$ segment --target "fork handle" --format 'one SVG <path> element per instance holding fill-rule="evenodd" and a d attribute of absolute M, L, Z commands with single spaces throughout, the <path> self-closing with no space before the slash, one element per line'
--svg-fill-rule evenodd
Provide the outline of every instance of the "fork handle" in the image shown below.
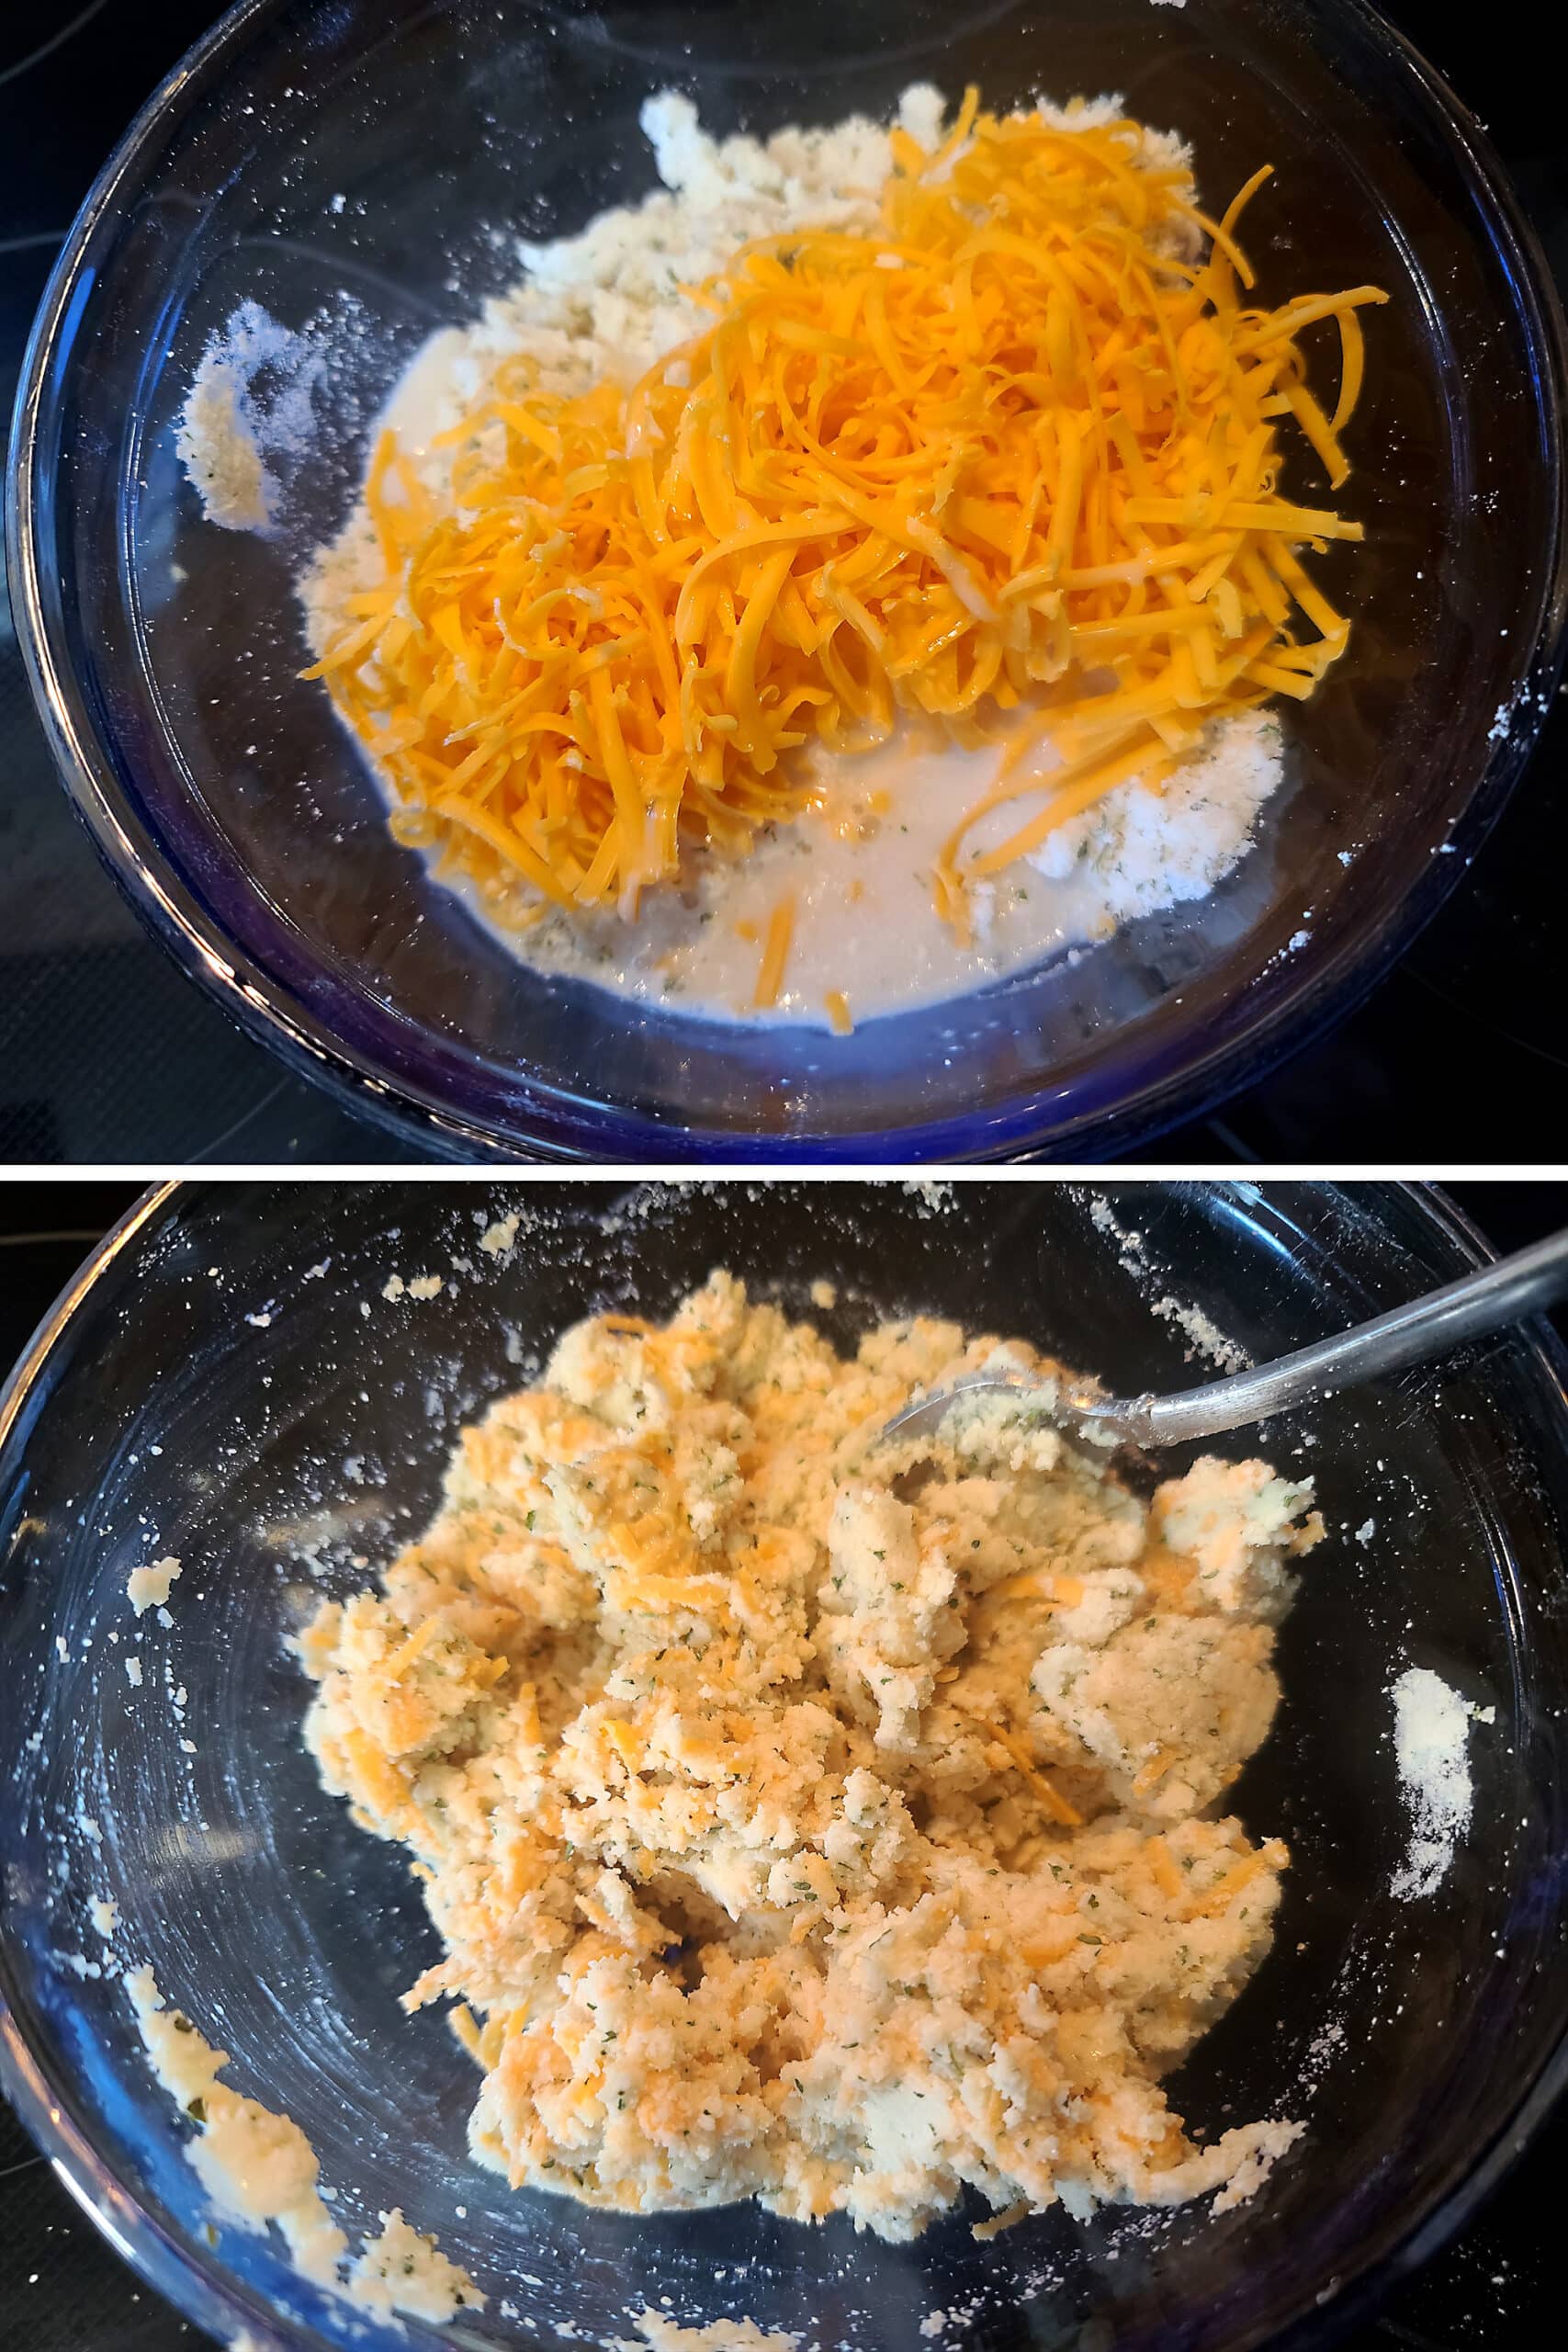
<path fill-rule="evenodd" d="M 1129 1419 L 1128 1434 L 1145 1444 L 1166 1444 L 1214 1435 L 1260 1420 L 1317 1397 L 1443 1353 L 1544 1306 L 1568 1290 L 1568 1231 L 1563 1231 L 1343 1333 L 1244 1373 L 1234 1374 L 1172 1396 L 1138 1398 Z"/>

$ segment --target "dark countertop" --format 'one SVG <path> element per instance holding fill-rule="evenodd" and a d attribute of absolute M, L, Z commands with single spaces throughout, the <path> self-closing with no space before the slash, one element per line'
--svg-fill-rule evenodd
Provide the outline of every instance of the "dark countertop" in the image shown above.
<path fill-rule="evenodd" d="M 0 1162 L 351 1161 L 419 1157 L 304 1082 L 236 1029 L 149 938 L 101 867 L 53 775 L 0 595 Z M 1562 1085 L 1565 1056 L 1558 989 L 1542 982 L 1562 969 L 1559 877 L 1568 865 L 1568 799 L 1554 788 L 1568 754 L 1568 706 L 1559 699 L 1528 776 L 1456 894 L 1397 968 L 1337 1031 L 1206 1118 L 1177 1128 L 1140 1156 L 1190 1161 L 1537 1161 L 1551 1147 L 1542 1100 Z M 30 317 L 76 205 L 130 112 L 217 11 L 205 0 L 5 0 L 0 29 L 0 415 L 7 414 Z M 1553 75 L 1528 70 L 1535 8 L 1524 0 L 1475 11 L 1444 0 L 1404 0 L 1387 11 L 1440 67 L 1485 123 L 1507 162 L 1561 282 L 1568 282 L 1568 155 Z"/>
<path fill-rule="evenodd" d="M 1562 2179 L 1568 2173 L 1568 2110 L 1560 2109 L 1471 2227 L 1392 2299 L 1381 2317 L 1344 2340 L 1344 2352 L 1525 2352 L 1562 2340 L 1561 2290 L 1555 2257 Z M 0 2345 L 49 2352 L 193 2352 L 208 2341 L 137 2282 L 73 2202 L 0 2102 Z M 0 1186 L 0 1362 L 8 1365 L 83 1256 L 135 1196 L 132 1187 L 113 1184 L 17 1182 Z M 1519 1247 L 1568 1221 L 1568 1184 L 1496 1183 L 1454 1187 L 1453 1197 L 1500 1250 Z M 1556 1318 L 1568 1338 L 1568 1310 Z"/>

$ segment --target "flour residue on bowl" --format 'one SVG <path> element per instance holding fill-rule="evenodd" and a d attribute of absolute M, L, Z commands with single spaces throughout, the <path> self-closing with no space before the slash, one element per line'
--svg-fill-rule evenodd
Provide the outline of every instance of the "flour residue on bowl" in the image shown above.
<path fill-rule="evenodd" d="M 284 469 L 309 452 L 316 434 L 315 394 L 325 368 L 325 356 L 311 334 L 288 330 L 254 301 L 246 301 L 208 342 L 176 426 L 176 451 L 210 522 L 232 530 L 267 534 L 276 523 Z"/>
<path fill-rule="evenodd" d="M 1179 1327 L 1190 1343 L 1187 1352 L 1190 1360 L 1193 1354 L 1204 1356 L 1224 1373 L 1234 1374 L 1251 1368 L 1251 1358 L 1240 1345 L 1224 1335 L 1204 1309 L 1167 1295 L 1153 1302 L 1153 1313 Z"/>
<path fill-rule="evenodd" d="M 1119 1266 L 1136 1283 L 1153 1315 L 1180 1329 L 1189 1342 L 1186 1357 L 1203 1356 L 1223 1374 L 1234 1374 L 1251 1368 L 1252 1357 L 1238 1342 L 1225 1333 L 1201 1306 L 1168 1294 L 1153 1295 L 1159 1273 L 1149 1255 L 1144 1233 L 1123 1226 L 1103 1193 L 1089 1193 L 1087 1204 L 1091 1225 L 1116 1249 Z"/>
<path fill-rule="evenodd" d="M 1428 1668 L 1409 1668 L 1391 1686 L 1395 1716 L 1394 1747 L 1401 1790 L 1410 1815 L 1410 1833 L 1407 1857 L 1393 1883 L 1393 1893 L 1403 1901 L 1430 1896 L 1441 1885 L 1472 1818 L 1473 1796 L 1468 1753 L 1470 1722 L 1492 1723 L 1495 1710 L 1473 1707 Z"/>

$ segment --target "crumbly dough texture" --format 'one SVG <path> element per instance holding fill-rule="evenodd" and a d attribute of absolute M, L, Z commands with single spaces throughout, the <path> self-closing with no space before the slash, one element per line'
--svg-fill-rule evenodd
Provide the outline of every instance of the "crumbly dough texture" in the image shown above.
<path fill-rule="evenodd" d="M 1201 1462 L 1143 1506 L 1102 1461 L 1001 1400 L 901 1451 L 876 1442 L 882 1423 L 920 1387 L 993 1363 L 1053 1371 L 1029 1349 L 922 1317 L 872 1331 L 852 1361 L 718 1272 L 663 1327 L 609 1314 L 569 1330 L 538 1385 L 502 1400 L 460 1440 L 437 1519 L 370 1589 L 322 1607 L 300 1642 L 317 1691 L 306 1732 L 324 1780 L 366 1826 L 409 1848 L 447 1953 L 406 1998 L 458 1997 L 455 2024 L 483 2071 L 470 2144 L 512 2182 L 632 2211 L 703 2208 L 749 2197 L 801 2222 L 840 2211 L 888 2239 L 909 2238 L 973 2186 L 997 2209 L 1247 2195 L 1299 2127 L 1249 2122 L 1194 2148 L 1159 2081 L 1229 2004 L 1268 1949 L 1286 1851 L 1224 1813 L 1224 1794 L 1268 1731 L 1279 1693 L 1269 1655 L 1293 1583 L 1286 1560 L 1316 1538 L 1310 1490 L 1258 1463 Z"/>
<path fill-rule="evenodd" d="M 610 2339 L 610 2352 L 797 2352 L 802 2338 L 792 2333 L 764 2331 L 752 2320 L 721 2320 L 701 2326 L 682 2327 L 666 2314 L 645 2308 L 634 2321 L 642 2344 L 627 2339 Z"/>
<path fill-rule="evenodd" d="M 182 1574 L 182 1564 L 176 1556 L 168 1555 L 149 1565 L 139 1566 L 131 1571 L 127 1582 L 127 1595 L 137 1616 L 141 1616 L 150 1608 L 167 1604 L 174 1584 Z"/>
<path fill-rule="evenodd" d="M 434 2238 L 413 2231 L 398 2209 L 378 2213 L 381 2231 L 367 2239 L 351 2260 L 348 2236 L 333 2219 L 321 2186 L 319 2160 L 306 2134 L 291 2117 L 268 2109 L 218 2079 L 231 2064 L 228 2052 L 211 2046 L 182 2011 L 166 2006 L 150 1965 L 128 1973 L 126 1987 L 153 2075 L 198 2128 L 183 2150 L 215 2207 L 241 2226 L 262 2233 L 276 2224 L 300 2275 L 375 2312 L 399 2312 L 439 2324 L 461 2309 L 482 2310 L 487 2300 L 465 2271 L 440 2251 Z"/>
<path fill-rule="evenodd" d="M 348 2243 L 320 2194 L 318 2160 L 305 2134 L 291 2119 L 236 2092 L 218 2078 L 230 2064 L 228 2053 L 209 2044 L 181 2010 L 165 2006 L 151 1966 L 129 1973 L 125 1984 L 156 2078 L 198 2126 L 197 2136 L 186 2143 L 186 2155 L 212 2201 L 229 2217 L 254 2229 L 275 2222 L 283 2233 L 297 2269 L 321 2285 L 333 2284 Z"/>

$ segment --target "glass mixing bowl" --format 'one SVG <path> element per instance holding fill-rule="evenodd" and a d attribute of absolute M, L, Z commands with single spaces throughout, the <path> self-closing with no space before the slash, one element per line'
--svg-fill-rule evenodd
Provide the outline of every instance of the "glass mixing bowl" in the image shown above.
<path fill-rule="evenodd" d="M 849 2352 L 908 2352 L 937 2309 L 950 2346 L 1159 2352 L 1319 2343 L 1442 2239 L 1498 2175 L 1568 2071 L 1568 1764 L 1560 1721 L 1568 1689 L 1568 1422 L 1557 1350 L 1534 1332 L 1270 1427 L 1258 1441 L 1278 1463 L 1312 1469 L 1330 1528 L 1281 1635 L 1282 1712 L 1235 1795 L 1242 1818 L 1293 1849 L 1273 1952 L 1175 2082 L 1174 2103 L 1203 2134 L 1260 2115 L 1299 2116 L 1308 2133 L 1252 2201 L 1227 2213 L 1103 2211 L 1084 2228 L 1054 2211 L 978 2245 L 965 2211 L 903 2248 L 735 2209 L 637 2220 L 505 2188 L 467 2158 L 464 2123 L 477 2077 L 437 2014 L 402 2015 L 397 1997 L 437 1951 L 407 1868 L 322 1792 L 299 1739 L 307 1687 L 287 1641 L 322 1593 L 353 1589 L 426 1519 L 457 1426 L 525 1377 L 569 1320 L 597 1307 L 660 1315 L 718 1262 L 848 1343 L 887 1312 L 921 1307 L 1031 1339 L 1128 1388 L 1195 1378 L 1162 1301 L 1195 1305 L 1255 1354 L 1307 1340 L 1469 1266 L 1482 1253 L 1439 1197 L 1396 1186 L 997 1186 L 529 1187 L 197 1185 L 153 1193 L 96 1253 L 39 1333 L 0 1408 L 0 2057 L 6 2086 L 64 2178 L 141 2273 L 206 2327 L 291 2346 L 404 2341 L 300 2281 L 270 2242 L 209 2214 L 180 2145 L 188 2127 L 152 2081 L 89 1905 L 118 1905 L 114 1946 L 233 2058 L 232 2081 L 305 2128 L 351 2230 L 396 2204 L 473 2273 L 490 2306 L 445 2331 L 449 2344 L 539 2346 L 626 2335 L 644 2304 L 688 2324 L 741 2317 Z M 1437 1894 L 1404 1902 L 1390 1890 L 1408 1834 L 1391 1746 L 1390 1681 L 1414 1662 L 1496 1717 L 1472 1733 L 1475 1820 Z M 166 1624 L 142 1620 L 143 1687 L 130 1688 L 127 1571 L 168 1551 L 184 1562 Z M 435 1300 L 385 1297 L 389 1273 L 444 1275 Z M 509 1260 L 475 1247 L 491 1217 L 520 1215 Z M 831 1311 L 809 1303 L 819 1276 L 839 1285 Z"/>
<path fill-rule="evenodd" d="M 1427 67 L 1362 1 L 804 0 L 750 9 L 691 0 L 243 0 L 152 98 L 88 198 L 43 304 L 19 392 L 11 511 L 12 593 L 41 709 L 70 789 L 122 886 L 164 943 L 250 1028 L 362 1105 L 456 1153 L 666 1159 L 1103 1155 L 1247 1080 L 1338 1012 L 1384 968 L 1462 871 L 1522 767 L 1553 684 L 1563 602 L 1562 328 L 1555 297 L 1484 136 Z M 513 237 L 564 233 L 656 185 L 636 116 L 646 95 L 676 84 L 720 133 L 886 110 L 919 78 L 1009 107 L 1036 93 L 1120 91 L 1144 118 L 1190 136 L 1204 189 L 1222 201 L 1264 160 L 1278 175 L 1247 216 L 1264 294 L 1376 280 L 1393 299 L 1372 321 L 1349 500 L 1368 543 L 1326 563 L 1325 583 L 1358 616 L 1351 651 L 1311 706 L 1289 711 L 1290 774 L 1251 855 L 1206 901 L 1139 922 L 1106 945 L 960 1000 L 867 1023 L 852 1037 L 694 1022 L 522 967 L 386 831 L 379 797 L 319 688 L 296 678 L 306 656 L 290 577 L 352 505 L 374 411 L 431 329 L 464 320 L 519 274 Z M 245 300 L 321 346 L 332 389 L 270 542 L 206 525 L 174 456 L 174 424 L 203 347 Z"/>

